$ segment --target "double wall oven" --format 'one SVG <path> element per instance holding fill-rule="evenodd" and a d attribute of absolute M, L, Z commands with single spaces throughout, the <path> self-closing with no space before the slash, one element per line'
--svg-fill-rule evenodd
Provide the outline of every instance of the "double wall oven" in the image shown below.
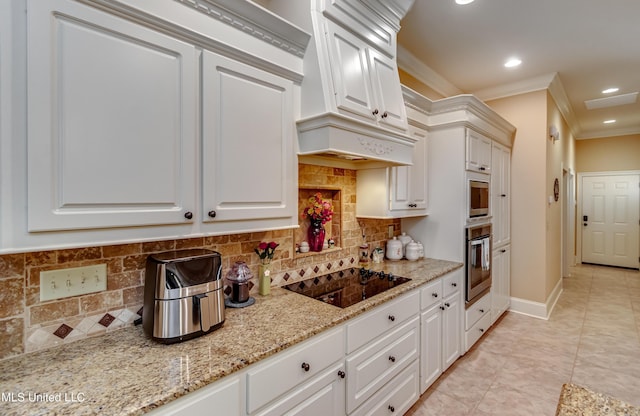
<path fill-rule="evenodd" d="M 465 303 L 467 307 L 471 305 L 489 291 L 491 286 L 491 260 L 492 232 L 490 222 L 485 224 L 471 225 L 466 228 L 466 278 Z"/>

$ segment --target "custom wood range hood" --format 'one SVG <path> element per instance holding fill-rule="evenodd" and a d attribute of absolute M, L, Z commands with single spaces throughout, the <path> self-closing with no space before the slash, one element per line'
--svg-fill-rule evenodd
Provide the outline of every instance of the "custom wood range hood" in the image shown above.
<path fill-rule="evenodd" d="M 401 21 L 415 0 L 334 0 L 330 1 L 310 0 L 295 3 L 275 0 L 270 4 L 283 3 L 277 12 L 313 35 L 304 57 L 304 77 L 301 87 L 301 117 L 297 123 L 300 160 L 309 163 L 335 165 L 356 168 L 390 165 L 411 165 L 415 140 L 408 133 L 408 126 L 396 61 L 396 37 Z"/>

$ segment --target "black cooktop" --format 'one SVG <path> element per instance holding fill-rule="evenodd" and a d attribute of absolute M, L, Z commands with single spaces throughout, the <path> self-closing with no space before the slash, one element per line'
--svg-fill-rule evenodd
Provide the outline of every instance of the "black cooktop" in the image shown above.
<path fill-rule="evenodd" d="M 340 307 L 345 308 L 411 280 L 403 277 L 397 277 L 389 273 L 377 272 L 362 268 L 361 269 L 351 268 L 294 283 L 283 287 L 288 290 Z"/>

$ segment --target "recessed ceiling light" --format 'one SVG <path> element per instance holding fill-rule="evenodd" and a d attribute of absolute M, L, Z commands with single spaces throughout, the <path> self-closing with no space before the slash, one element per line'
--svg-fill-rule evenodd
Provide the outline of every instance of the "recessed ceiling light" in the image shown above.
<path fill-rule="evenodd" d="M 608 94 L 613 93 L 619 91 L 619 88 L 615 87 L 611 87 L 613 88 L 608 88 L 602 91 L 603 94 Z"/>
<path fill-rule="evenodd" d="M 602 123 L 605 124 L 611 124 L 616 122 L 616 120 L 614 119 L 609 119 L 611 120 L 606 120 Z"/>
<path fill-rule="evenodd" d="M 504 66 L 508 68 L 511 68 L 519 66 L 522 62 L 519 58 L 511 58 L 505 62 Z"/>
<path fill-rule="evenodd" d="M 460 5 L 464 5 L 472 3 L 475 0 L 455 0 L 456 4 Z"/>

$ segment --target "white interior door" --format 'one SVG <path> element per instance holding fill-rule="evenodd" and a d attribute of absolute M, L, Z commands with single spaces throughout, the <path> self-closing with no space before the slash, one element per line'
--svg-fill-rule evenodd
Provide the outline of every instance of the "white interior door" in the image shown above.
<path fill-rule="evenodd" d="M 639 235 L 640 231 L 639 184 L 640 175 L 636 174 L 623 175 L 604 175 L 582 176 L 582 262 L 622 267 L 639 268 Z"/>

